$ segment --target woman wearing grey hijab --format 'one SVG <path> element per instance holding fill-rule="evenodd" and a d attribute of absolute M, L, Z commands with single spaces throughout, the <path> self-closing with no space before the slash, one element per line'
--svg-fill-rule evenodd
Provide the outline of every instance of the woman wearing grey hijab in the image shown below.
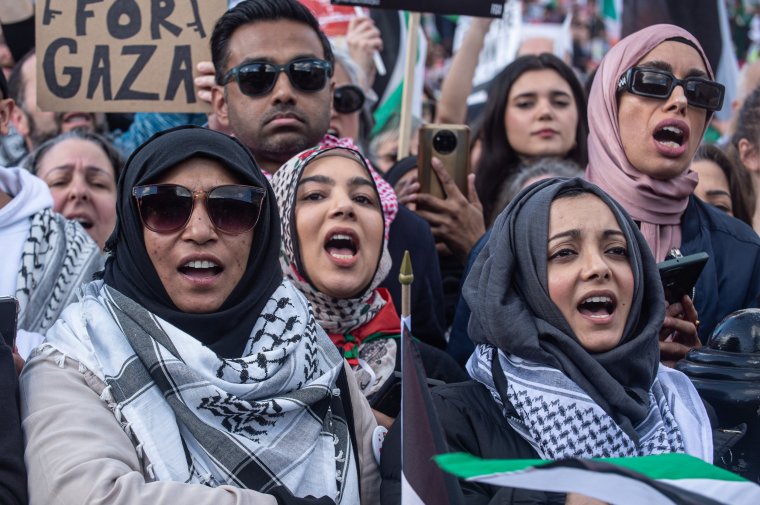
<path fill-rule="evenodd" d="M 473 381 L 434 389 L 434 397 L 451 451 L 464 451 L 486 458 L 512 458 L 621 457 L 676 452 L 687 453 L 709 461 L 713 458 L 710 425 L 697 392 L 684 375 L 659 364 L 658 335 L 664 319 L 665 304 L 656 265 L 647 244 L 628 214 L 599 188 L 579 178 L 541 181 L 523 190 L 495 221 L 493 232 L 465 282 L 463 292 L 472 312 L 468 332 L 477 346 L 466 367 Z M 524 499 L 521 491 L 460 482 L 469 503 L 481 503 L 497 494 L 506 503 Z"/>

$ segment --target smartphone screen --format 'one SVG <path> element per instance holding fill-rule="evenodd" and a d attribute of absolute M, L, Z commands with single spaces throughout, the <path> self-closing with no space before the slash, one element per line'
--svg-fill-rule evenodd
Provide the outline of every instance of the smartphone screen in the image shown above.
<path fill-rule="evenodd" d="M 18 313 L 18 300 L 14 297 L 0 297 L 0 336 L 2 339 L 8 346 L 13 347 L 15 343 Z"/>

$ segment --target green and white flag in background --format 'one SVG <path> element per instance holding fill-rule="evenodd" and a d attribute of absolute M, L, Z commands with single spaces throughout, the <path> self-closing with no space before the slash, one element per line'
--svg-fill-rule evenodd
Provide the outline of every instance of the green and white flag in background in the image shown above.
<path fill-rule="evenodd" d="M 546 460 L 486 460 L 464 453 L 452 453 L 436 456 L 435 460 L 441 468 L 463 479 L 498 486 L 528 489 L 551 492 L 578 493 L 613 504 L 628 505 L 712 505 L 716 504 L 749 505 L 760 505 L 760 486 L 735 474 L 685 454 L 668 454 L 629 458 Z"/>

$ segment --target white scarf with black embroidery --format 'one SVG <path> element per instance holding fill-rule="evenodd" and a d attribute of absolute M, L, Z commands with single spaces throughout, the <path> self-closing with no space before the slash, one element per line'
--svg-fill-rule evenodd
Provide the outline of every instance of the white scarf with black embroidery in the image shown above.
<path fill-rule="evenodd" d="M 317 324 L 304 297 L 285 279 L 272 295 L 251 332 L 242 358 L 222 359 L 196 339 L 150 313 L 134 301 L 97 281 L 86 286 L 81 302 L 70 307 L 48 335 L 48 344 L 78 360 L 108 384 L 103 396 L 117 416 L 124 419 L 129 430 L 139 442 L 138 453 L 144 452 L 150 462 L 148 472 L 158 480 L 197 483 L 213 486 L 227 484 L 264 492 L 282 484 L 297 496 L 329 497 L 339 504 L 359 504 L 358 473 L 347 421 L 341 414 L 340 390 L 335 386 L 343 365 L 337 350 Z"/>
<path fill-rule="evenodd" d="M 639 437 L 638 443 L 630 438 L 600 406 L 595 403 L 582 389 L 560 370 L 498 351 L 499 363 L 506 378 L 508 402 L 513 406 L 517 415 L 508 415 L 492 375 L 493 345 L 478 345 L 467 363 L 467 369 L 472 378 L 486 386 L 505 413 L 506 420 L 513 429 L 534 448 L 542 459 L 617 457 L 628 457 L 677 452 L 685 452 L 683 437 L 659 380 L 655 379 L 649 393 L 649 414 L 634 428 Z"/>
<path fill-rule="evenodd" d="M 65 307 L 75 300 L 81 284 L 91 281 L 93 274 L 103 268 L 104 258 L 97 245 L 80 225 L 74 221 L 68 220 L 48 208 L 33 215 L 31 219 L 29 235 L 23 246 L 15 297 L 19 300 L 20 309 L 18 327 L 31 332 L 44 333 L 58 318 Z"/>

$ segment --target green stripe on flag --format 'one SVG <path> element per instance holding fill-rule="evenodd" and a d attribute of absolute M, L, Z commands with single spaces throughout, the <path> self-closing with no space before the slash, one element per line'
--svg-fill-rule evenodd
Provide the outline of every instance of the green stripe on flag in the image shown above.
<path fill-rule="evenodd" d="M 373 115 L 375 120 L 375 124 L 370 134 L 370 137 L 376 135 L 382 131 L 394 113 L 400 116 L 403 87 L 403 81 L 382 104 L 374 111 Z"/>
<path fill-rule="evenodd" d="M 639 457 L 623 458 L 595 458 L 595 460 L 624 467 L 653 479 L 667 479 L 672 480 L 701 478 L 716 480 L 746 482 L 744 478 L 731 472 L 712 465 L 692 456 L 674 453 Z M 552 462 L 551 460 L 518 460 L 482 459 L 466 453 L 450 453 L 435 456 L 435 461 L 446 471 L 465 479 L 480 476 L 502 473 L 521 471 L 542 466 Z"/>
<path fill-rule="evenodd" d="M 463 479 L 468 479 L 472 477 L 492 474 L 497 473 L 512 472 L 524 470 L 531 468 L 542 466 L 551 462 L 551 460 L 531 459 L 519 459 L 515 460 L 495 459 L 482 459 L 467 453 L 449 453 L 435 456 L 434 459 L 439 466 L 446 471 L 454 474 Z"/>
<path fill-rule="evenodd" d="M 604 17 L 608 19 L 617 20 L 618 17 L 615 4 L 615 0 L 603 0 L 602 9 L 603 18 Z"/>

